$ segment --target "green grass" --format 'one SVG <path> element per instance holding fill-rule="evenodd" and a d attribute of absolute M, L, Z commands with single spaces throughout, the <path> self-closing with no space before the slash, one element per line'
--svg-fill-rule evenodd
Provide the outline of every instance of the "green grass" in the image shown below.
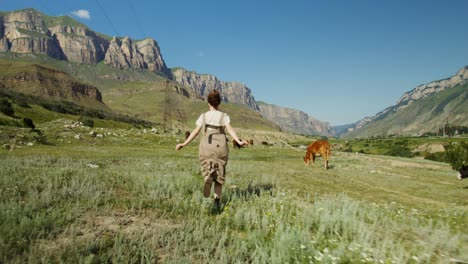
<path fill-rule="evenodd" d="M 32 31 L 20 28 L 18 28 L 18 31 L 23 34 L 25 34 L 31 37 L 36 38 L 48 38 L 50 39 L 51 37 L 44 33 L 41 33 L 36 31 Z"/>
<path fill-rule="evenodd" d="M 323 169 L 320 157 L 315 167 L 304 167 L 301 157 L 306 151 L 298 149 L 256 146 L 239 150 L 231 149 L 221 214 L 212 210 L 212 201 L 202 197 L 202 182 L 197 155 L 197 141 L 177 153 L 174 149 L 177 142 L 183 140 L 182 136 L 157 135 L 134 129 L 101 129 L 96 131 L 107 135 L 102 138 L 91 137 L 86 128 L 67 129 L 59 122 L 47 122 L 39 126 L 50 145 L 35 144 L 10 151 L 0 150 L 0 263 L 47 262 L 80 262 L 245 263 L 449 263 L 451 258 L 467 260 L 468 239 L 466 183 L 457 181 L 448 164 L 423 160 L 333 152 L 330 171 Z M 1 133 L 24 133 L 19 129 L 0 127 Z M 73 138 L 80 133 L 81 139 Z M 100 166 L 93 169 L 89 164 Z"/>

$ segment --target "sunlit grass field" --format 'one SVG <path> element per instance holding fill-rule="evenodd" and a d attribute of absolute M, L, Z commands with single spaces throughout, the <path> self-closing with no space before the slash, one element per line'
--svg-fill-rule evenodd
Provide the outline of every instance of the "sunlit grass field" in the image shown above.
<path fill-rule="evenodd" d="M 314 166 L 304 167 L 302 160 L 305 151 L 294 147 L 255 146 L 239 150 L 231 149 L 221 211 L 213 210 L 212 200 L 202 197 L 202 180 L 198 160 L 198 143 L 194 142 L 177 153 L 174 146 L 183 137 L 157 135 L 135 130 L 112 129 L 104 138 L 95 138 L 83 133 L 79 139 L 63 133 L 47 134 L 48 144 L 36 144 L 9 151 L 0 149 L 0 263 L 206 263 L 451 263 L 458 260 L 468 261 L 468 182 L 456 180 L 455 173 L 448 164 L 423 160 L 339 152 L 333 151 L 329 170 L 325 170 L 320 157 Z"/>

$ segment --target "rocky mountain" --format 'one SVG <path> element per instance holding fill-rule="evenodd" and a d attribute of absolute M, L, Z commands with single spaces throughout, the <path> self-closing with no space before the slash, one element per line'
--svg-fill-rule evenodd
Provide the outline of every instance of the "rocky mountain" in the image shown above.
<path fill-rule="evenodd" d="M 175 81 L 185 86 L 192 87 L 202 98 L 206 98 L 207 94 L 214 89 L 219 90 L 223 97 L 223 101 L 246 105 L 250 108 L 259 112 L 264 118 L 277 124 L 282 130 L 300 134 L 304 134 L 308 135 L 315 134 L 329 136 L 333 134 L 333 131 L 328 123 L 320 121 L 301 111 L 293 109 L 286 108 L 279 106 L 258 102 L 254 98 L 250 89 L 243 84 L 238 82 L 225 82 L 220 80 L 215 76 L 207 74 L 201 74 L 181 68 L 175 68 L 172 72 Z"/>
<path fill-rule="evenodd" d="M 398 100 L 396 105 L 398 106 L 397 111 L 404 108 L 409 105 L 413 102 L 421 99 L 426 97 L 431 94 L 443 91 L 456 86 L 465 84 L 468 80 L 468 65 L 459 70 L 456 74 L 446 79 L 430 82 L 431 83 L 421 85 L 406 93 L 402 95 L 402 97 Z"/>
<path fill-rule="evenodd" d="M 0 61 L 0 89 L 10 90 L 16 93 L 20 93 L 46 99 L 59 101 L 64 100 L 95 109 L 106 110 L 111 110 L 103 103 L 101 93 L 96 87 L 77 81 L 66 73 L 57 69 L 42 65 L 26 63 Z"/>
<path fill-rule="evenodd" d="M 278 106 L 261 102 L 259 102 L 259 106 L 260 112 L 265 118 L 270 120 L 278 124 L 283 130 L 299 134 L 311 135 L 313 134 L 317 135 L 330 136 L 334 134 L 334 133 L 329 123 L 320 121 L 312 117 L 306 113 L 302 111 Z"/>
<path fill-rule="evenodd" d="M 223 98 L 223 101 L 233 103 L 246 105 L 255 110 L 259 110 L 259 108 L 250 89 L 242 83 L 236 82 L 225 82 L 220 80 L 215 76 L 207 74 L 201 74 L 181 68 L 176 68 L 171 71 L 175 81 L 183 85 L 193 88 L 197 94 L 204 98 L 213 90 L 216 89 L 220 92 Z"/>
<path fill-rule="evenodd" d="M 245 126 L 273 129 L 279 129 L 278 125 L 287 130 L 303 134 L 316 134 L 329 135 L 331 130 L 328 124 L 319 121 L 300 111 L 276 106 L 261 112 L 250 88 L 239 82 L 225 82 L 212 75 L 198 73 L 180 68 L 170 70 L 166 65 L 157 42 L 150 38 L 138 41 L 127 37 L 110 37 L 94 31 L 86 26 L 67 16 L 54 17 L 46 15 L 33 9 L 27 9 L 9 12 L 0 12 L 0 58 L 10 61 L 26 62 L 32 64 L 22 73 L 17 73 L 3 77 L 1 87 L 16 87 L 21 92 L 53 98 L 62 97 L 67 100 L 95 102 L 106 105 L 119 112 L 146 118 L 153 121 L 160 121 L 164 91 L 181 95 L 181 99 L 174 94 L 173 103 L 177 102 L 179 120 L 191 119 L 191 109 L 184 109 L 193 104 L 183 100 L 205 98 L 211 90 L 216 89 L 220 91 L 225 102 L 230 102 L 239 115 L 235 118 L 246 122 Z M 103 94 L 103 100 L 99 89 Z"/>
<path fill-rule="evenodd" d="M 171 79 L 171 72 L 167 67 L 163 59 L 157 42 L 151 38 L 140 41 L 135 41 L 127 37 L 121 38 L 115 37 L 111 39 L 104 35 L 94 32 L 82 24 L 67 16 L 55 17 L 45 15 L 33 9 L 26 9 L 12 12 L 0 13 L 0 52 L 11 52 L 23 54 L 31 53 L 36 54 L 44 54 L 56 59 L 87 64 L 95 64 L 103 61 L 107 64 L 122 68 L 130 67 L 144 69 L 163 74 Z"/>
<path fill-rule="evenodd" d="M 389 107 L 371 117 L 367 117 L 355 123 L 344 136 L 361 136 L 384 135 L 399 134 L 414 135 L 437 130 L 444 123 L 448 122 L 456 125 L 460 125 L 464 126 L 468 125 L 468 104 L 466 103 L 468 98 L 468 65 L 459 70 L 456 74 L 448 78 L 421 85 L 402 95 L 395 105 Z"/>
<path fill-rule="evenodd" d="M 356 123 L 352 123 L 354 124 L 348 124 L 336 126 L 332 126 L 332 131 L 333 129 L 334 134 L 336 137 L 340 137 L 344 134 L 348 132 L 351 127 L 353 130 L 356 125 Z"/>

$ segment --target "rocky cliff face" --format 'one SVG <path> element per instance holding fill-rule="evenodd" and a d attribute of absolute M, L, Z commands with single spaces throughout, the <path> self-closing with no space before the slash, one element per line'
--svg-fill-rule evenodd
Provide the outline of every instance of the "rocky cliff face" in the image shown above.
<path fill-rule="evenodd" d="M 117 67 L 126 67 L 139 68 L 162 73 L 171 78 L 170 71 L 167 67 L 162 57 L 157 42 L 151 39 L 135 42 L 127 37 L 121 39 L 115 38 L 111 41 L 74 20 L 68 17 L 50 17 L 32 9 L 8 12 L 0 18 L 0 52 L 6 52 L 44 54 L 60 60 L 89 64 L 95 64 L 101 61 Z"/>
<path fill-rule="evenodd" d="M 206 98 L 210 91 L 217 89 L 221 94 L 224 102 L 236 103 L 246 105 L 255 110 L 260 110 L 254 98 L 250 89 L 242 83 L 236 82 L 224 82 L 219 80 L 216 76 L 205 74 L 200 74 L 180 68 L 176 68 L 172 73 L 174 80 L 183 85 L 191 87 L 203 98 Z"/>
<path fill-rule="evenodd" d="M 180 68 L 176 68 L 172 73 L 174 80 L 185 86 L 192 87 L 195 92 L 205 99 L 209 92 L 216 89 L 222 94 L 224 102 L 236 103 L 246 105 L 251 108 L 258 111 L 266 119 L 274 122 L 283 130 L 300 134 L 304 134 L 308 135 L 312 134 L 327 135 L 333 135 L 333 131 L 329 124 L 318 120 L 301 111 L 263 103 L 259 104 L 255 100 L 250 89 L 243 84 L 238 82 L 224 82 L 220 80 L 215 76 L 206 74 L 200 74 Z"/>
<path fill-rule="evenodd" d="M 15 12 L 9 13 L 0 20 L 1 26 L 3 34 L 0 35 L 1 41 L 1 51 L 9 51 L 19 53 L 26 53 L 45 54 L 60 59 L 62 58 L 60 50 L 55 40 L 49 35 L 43 19 L 37 12 L 27 11 L 22 12 Z"/>
<path fill-rule="evenodd" d="M 122 68 L 145 68 L 155 72 L 163 72 L 166 76 L 171 77 L 171 71 L 167 68 L 160 52 L 159 46 L 154 40 L 149 38 L 138 42 L 134 41 L 127 37 L 120 39 L 114 37 L 110 43 L 109 48 L 105 56 L 105 63 Z"/>
<path fill-rule="evenodd" d="M 57 42 L 59 47 L 62 52 L 62 58 L 68 61 L 90 64 L 94 64 L 103 60 L 107 49 L 108 49 L 109 44 L 107 40 L 101 37 L 84 27 L 75 27 L 60 25 L 49 27 L 49 32 Z"/>
<path fill-rule="evenodd" d="M 333 135 L 334 133 L 329 123 L 320 121 L 301 111 L 269 104 L 260 103 L 259 108 L 262 115 L 266 118 L 276 123 L 284 130 L 295 133 L 300 134 L 310 135 L 315 134 L 327 136 Z"/>

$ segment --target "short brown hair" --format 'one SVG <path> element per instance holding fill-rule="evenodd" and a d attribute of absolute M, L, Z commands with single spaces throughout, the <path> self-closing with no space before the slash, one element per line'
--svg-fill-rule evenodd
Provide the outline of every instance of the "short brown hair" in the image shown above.
<path fill-rule="evenodd" d="M 217 108 L 221 102 L 221 97 L 220 93 L 216 90 L 212 90 L 208 95 L 207 99 L 209 104 L 214 107 Z"/>

